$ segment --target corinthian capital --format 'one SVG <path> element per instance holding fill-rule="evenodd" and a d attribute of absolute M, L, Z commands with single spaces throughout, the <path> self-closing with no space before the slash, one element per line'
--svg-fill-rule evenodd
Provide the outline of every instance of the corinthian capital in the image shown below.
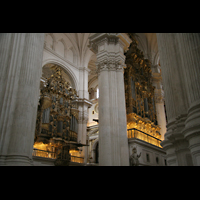
<path fill-rule="evenodd" d="M 124 39 L 122 34 L 114 33 L 99 33 L 92 35 L 90 38 L 90 43 L 89 47 L 97 56 L 97 63 L 96 61 L 97 68 L 97 72 L 100 73 L 100 72 L 105 70 L 114 71 L 123 71 L 123 67 L 125 66 L 124 62 L 125 62 L 124 50 L 129 43 Z"/>
<path fill-rule="evenodd" d="M 121 61 L 114 59 L 109 59 L 105 60 L 99 61 L 96 62 L 97 68 L 97 72 L 100 73 L 100 72 L 105 70 L 112 71 L 123 71 L 123 69 L 125 65 L 124 66 L 123 61 Z"/>

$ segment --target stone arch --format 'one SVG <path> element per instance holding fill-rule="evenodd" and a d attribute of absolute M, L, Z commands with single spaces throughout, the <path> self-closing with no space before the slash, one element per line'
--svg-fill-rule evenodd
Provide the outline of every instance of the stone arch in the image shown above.
<path fill-rule="evenodd" d="M 98 127 L 97 129 L 96 127 L 95 129 L 91 131 L 88 133 L 88 137 L 89 137 L 93 134 L 99 131 Z"/>
<path fill-rule="evenodd" d="M 142 52 L 143 50 L 144 55 L 148 54 L 147 53 L 147 49 L 146 51 L 147 47 L 147 41 L 145 35 L 143 33 L 139 33 L 139 35 L 138 33 L 136 39 L 138 42 L 138 47 Z"/>
<path fill-rule="evenodd" d="M 53 58 L 45 60 L 44 59 L 42 66 L 43 67 L 47 64 L 55 64 L 60 66 L 67 74 L 71 79 L 72 85 L 73 88 L 76 89 L 77 92 L 79 89 L 79 87 L 78 80 L 75 74 L 74 73 L 67 64 L 62 63 L 62 62 L 55 59 L 51 59 Z"/>
<path fill-rule="evenodd" d="M 90 80 L 88 84 L 88 88 L 92 88 L 91 87 L 95 88 L 98 84 L 98 77 L 96 76 L 94 77 Z"/>

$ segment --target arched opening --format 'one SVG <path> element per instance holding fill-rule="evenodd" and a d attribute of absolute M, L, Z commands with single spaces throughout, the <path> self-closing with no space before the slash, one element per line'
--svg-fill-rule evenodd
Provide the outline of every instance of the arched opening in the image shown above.
<path fill-rule="evenodd" d="M 78 91 L 79 89 L 78 81 L 76 76 L 71 68 L 67 65 L 66 64 L 66 63 L 59 61 L 56 59 L 48 59 L 44 61 L 43 62 L 42 74 L 44 74 L 44 70 L 45 68 L 49 68 L 54 65 L 56 65 L 61 67 L 63 72 L 65 72 L 65 74 L 63 74 L 68 76 L 68 80 L 71 84 L 72 87 Z"/>
<path fill-rule="evenodd" d="M 58 64 L 52 63 L 48 63 L 44 65 L 42 69 L 42 75 L 41 79 L 45 79 L 50 77 L 54 72 L 54 70 L 52 70 L 52 67 L 57 66 L 61 68 L 61 72 L 64 79 L 68 82 L 69 82 L 72 87 L 76 86 L 75 85 L 73 80 L 71 76 L 66 70 L 64 67 Z"/>
<path fill-rule="evenodd" d="M 63 148 L 67 145 L 71 158 L 71 162 L 83 162 L 83 159 L 79 157 L 77 161 L 77 154 L 79 154 L 79 150 L 75 144 L 77 143 L 78 129 L 78 112 L 77 99 L 78 97 L 77 92 L 72 86 L 69 74 L 64 71 L 62 67 L 54 64 L 48 64 L 43 67 L 40 88 L 40 95 L 37 116 L 35 133 L 34 144 L 34 148 L 33 155 L 36 156 L 57 159 L 63 154 L 64 150 Z M 65 153 L 64 158 L 67 155 L 65 150 Z"/>

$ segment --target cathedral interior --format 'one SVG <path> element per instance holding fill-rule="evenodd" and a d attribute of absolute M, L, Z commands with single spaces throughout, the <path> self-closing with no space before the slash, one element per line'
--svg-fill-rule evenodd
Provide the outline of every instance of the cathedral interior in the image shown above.
<path fill-rule="evenodd" d="M 8 33 L 0 35 L 0 64 L 1 68 L 0 81 L 0 106 L 1 110 L 0 117 L 0 165 L 39 166 L 200 166 L 200 81 L 199 77 L 200 71 L 200 35 L 196 33 Z"/>

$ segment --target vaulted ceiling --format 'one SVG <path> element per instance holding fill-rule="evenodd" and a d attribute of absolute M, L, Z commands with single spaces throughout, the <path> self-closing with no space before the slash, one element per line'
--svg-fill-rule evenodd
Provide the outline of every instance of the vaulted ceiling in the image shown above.
<path fill-rule="evenodd" d="M 158 51 L 157 40 L 156 33 L 136 33 L 137 37 L 136 39 L 138 40 L 139 44 L 138 43 L 138 48 L 143 51 L 145 57 L 149 59 L 151 61 L 152 65 L 155 65 L 159 63 L 159 56 Z"/>
<path fill-rule="evenodd" d="M 95 61 L 96 63 L 96 55 L 88 48 L 89 42 L 89 37 L 93 35 L 95 33 L 63 33 L 64 36 L 63 40 L 70 42 L 74 49 L 76 53 L 77 57 L 77 65 L 80 67 L 85 67 L 90 69 L 88 80 L 89 85 L 91 84 L 90 83 L 96 79 L 97 79 L 96 68 Z M 151 61 L 152 65 L 155 65 L 159 63 L 159 57 L 158 50 L 156 33 L 136 33 L 135 36 L 138 41 L 138 48 L 143 51 L 144 55 L 144 57 L 149 59 Z"/>

